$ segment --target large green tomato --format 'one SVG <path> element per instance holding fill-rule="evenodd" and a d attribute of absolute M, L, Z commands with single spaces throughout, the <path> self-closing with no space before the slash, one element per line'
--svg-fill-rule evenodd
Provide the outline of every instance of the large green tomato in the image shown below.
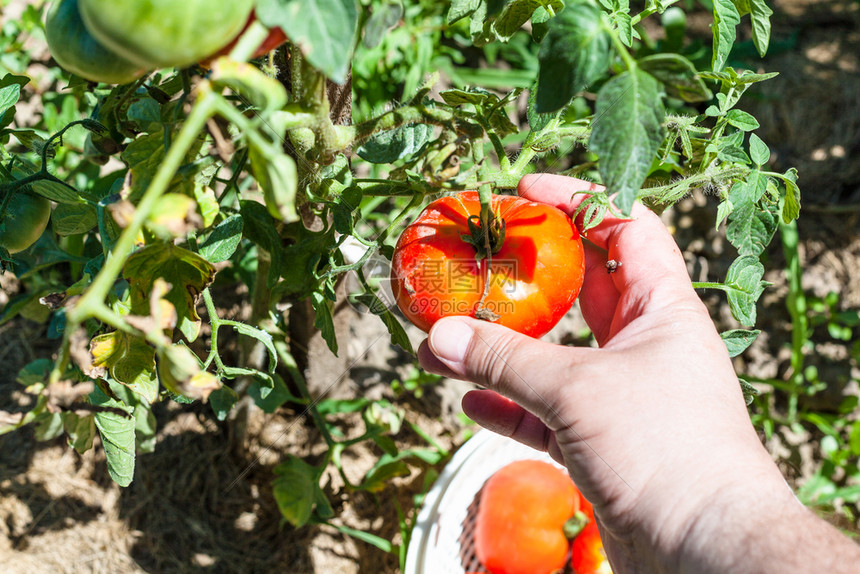
<path fill-rule="evenodd" d="M 132 82 L 146 72 L 146 68 L 117 55 L 101 44 L 88 32 L 81 18 L 77 0 L 59 0 L 53 3 L 48 13 L 45 25 L 47 41 L 53 57 L 63 68 L 90 81 L 114 84 L 123 84 Z"/>
<path fill-rule="evenodd" d="M 39 238 L 47 226 L 51 213 L 51 202 L 46 198 L 26 192 L 17 192 L 10 199 L 5 212 L 0 222 L 0 246 L 13 254 L 28 248 Z"/>
<path fill-rule="evenodd" d="M 79 0 L 81 15 L 89 31 L 102 43 L 122 56 L 143 66 L 152 68 L 185 67 L 213 54 L 232 40 L 241 32 L 254 6 L 255 0 Z"/>

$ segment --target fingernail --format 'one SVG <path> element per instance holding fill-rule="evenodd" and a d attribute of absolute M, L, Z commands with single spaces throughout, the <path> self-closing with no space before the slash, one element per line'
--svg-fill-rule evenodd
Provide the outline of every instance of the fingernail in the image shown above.
<path fill-rule="evenodd" d="M 431 331 L 429 343 L 432 351 L 438 358 L 453 363 L 461 363 L 464 359 L 474 331 L 466 322 L 456 319 L 442 319 Z"/>

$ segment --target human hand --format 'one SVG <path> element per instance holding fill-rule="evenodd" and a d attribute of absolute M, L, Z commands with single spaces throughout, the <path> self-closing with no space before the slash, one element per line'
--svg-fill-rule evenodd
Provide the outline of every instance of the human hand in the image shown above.
<path fill-rule="evenodd" d="M 582 493 L 593 503 L 609 558 L 616 572 L 680 568 L 684 549 L 699 548 L 701 540 L 714 533 L 701 524 L 712 524 L 708 512 L 727 513 L 720 500 L 747 501 L 758 492 L 781 504 L 799 506 L 753 430 L 729 356 L 702 302 L 692 288 L 680 250 L 656 215 L 637 203 L 629 221 L 608 216 L 587 234 L 585 281 L 579 298 L 582 311 L 599 344 L 599 349 L 563 347 L 530 338 L 494 324 L 459 316 L 438 321 L 419 350 L 419 359 L 427 371 L 476 382 L 487 389 L 469 392 L 462 401 L 466 414 L 485 427 L 547 452 L 566 465 Z M 596 190 L 587 182 L 548 174 L 525 177 L 518 186 L 521 197 L 554 205 L 572 216 L 582 196 L 570 200 L 574 192 Z M 608 258 L 621 263 L 612 274 L 605 267 Z"/>

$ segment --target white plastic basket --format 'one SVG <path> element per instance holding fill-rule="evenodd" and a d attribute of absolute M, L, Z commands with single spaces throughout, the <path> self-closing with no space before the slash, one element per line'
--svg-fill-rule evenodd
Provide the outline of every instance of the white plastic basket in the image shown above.
<path fill-rule="evenodd" d="M 456 452 L 428 493 L 418 516 L 407 551 L 404 574 L 463 574 L 467 572 L 484 570 L 475 556 L 473 537 L 474 525 L 480 500 L 479 495 L 486 480 L 502 467 L 517 460 L 543 460 L 562 468 L 545 453 L 534 450 L 515 441 L 485 430 L 480 430 Z"/>

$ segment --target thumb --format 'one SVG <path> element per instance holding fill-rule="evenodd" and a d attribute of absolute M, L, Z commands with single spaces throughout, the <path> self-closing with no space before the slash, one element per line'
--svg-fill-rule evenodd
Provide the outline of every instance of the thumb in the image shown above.
<path fill-rule="evenodd" d="M 428 346 L 433 355 L 458 378 L 475 382 L 515 401 L 536 415 L 541 416 L 552 410 L 559 388 L 558 373 L 567 372 L 566 365 L 560 364 L 572 360 L 572 349 L 558 346 L 529 337 L 499 325 L 462 316 L 440 319 L 430 331 Z"/>

